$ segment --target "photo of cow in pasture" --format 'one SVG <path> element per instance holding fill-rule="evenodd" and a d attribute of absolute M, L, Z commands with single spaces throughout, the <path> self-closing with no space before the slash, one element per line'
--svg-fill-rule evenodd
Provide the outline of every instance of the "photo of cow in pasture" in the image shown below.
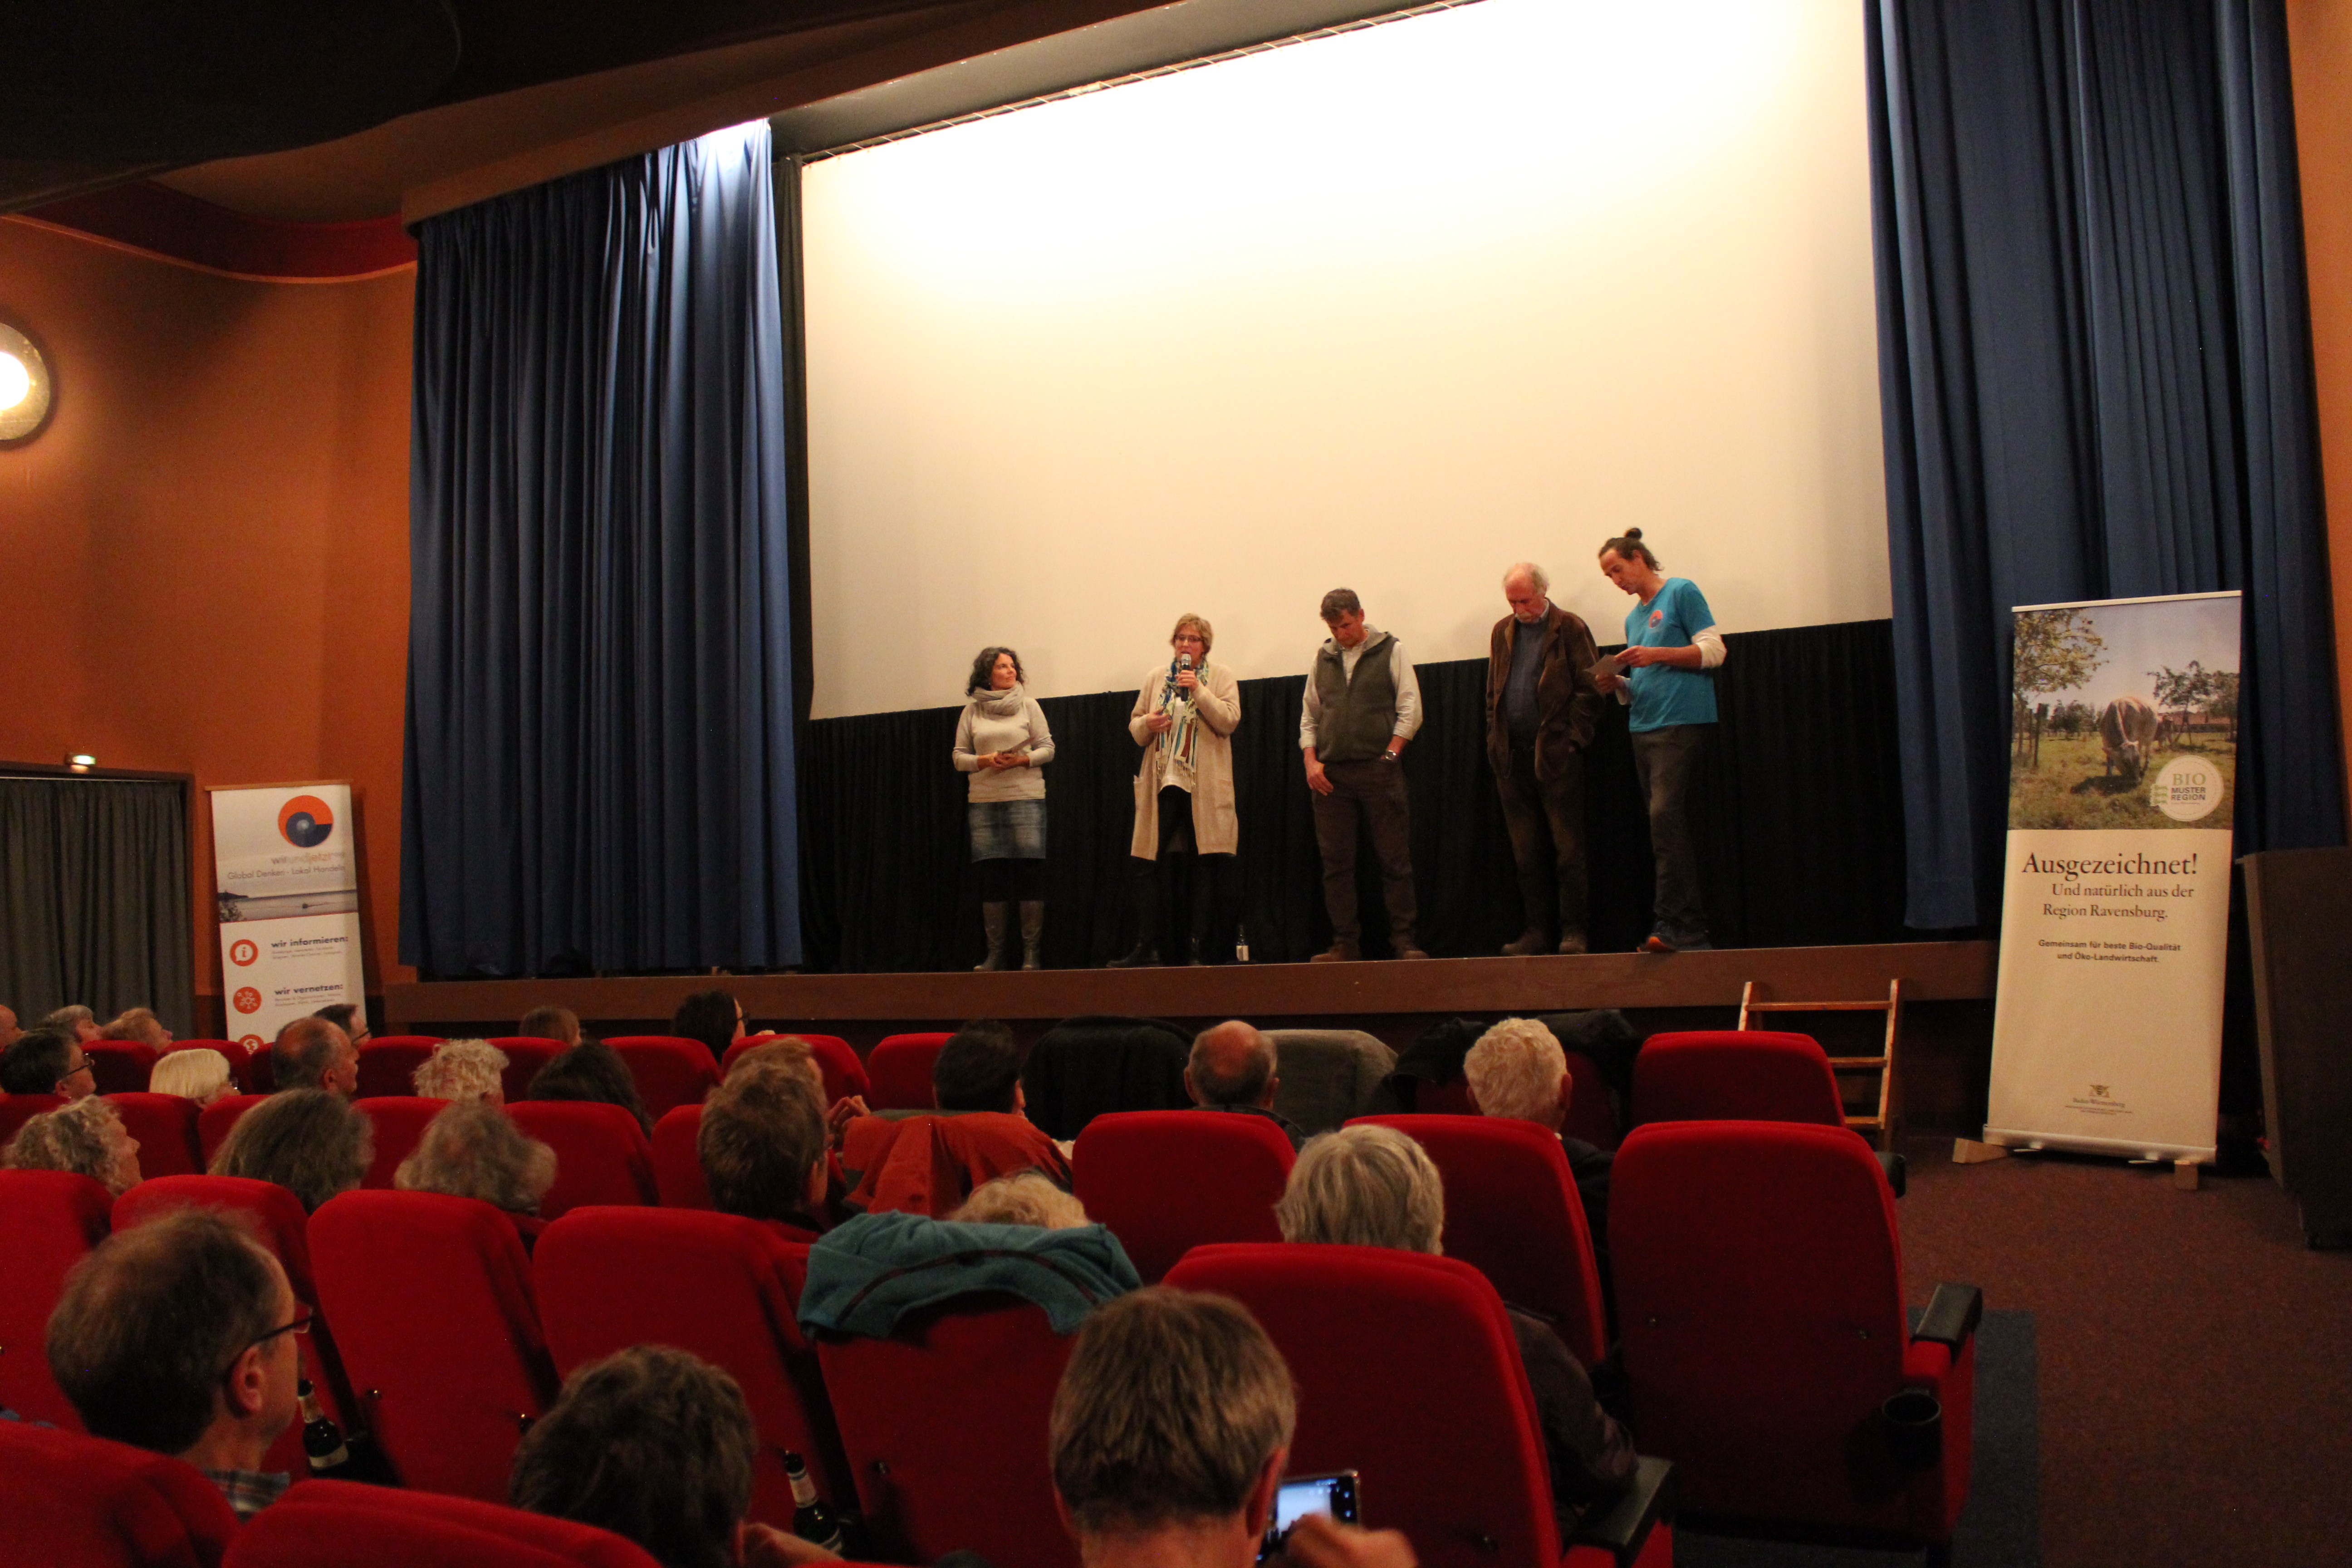
<path fill-rule="evenodd" d="M 2020 828 L 2228 826 L 2232 817 L 2237 734 L 2239 599 L 2200 596 L 2021 611 L 2016 614 L 2009 826 Z M 2222 775 L 2227 792 L 2216 811 L 2192 825 L 2176 821 L 2152 805 L 2151 788 L 2168 762 L 2185 755 L 2202 756 Z"/>

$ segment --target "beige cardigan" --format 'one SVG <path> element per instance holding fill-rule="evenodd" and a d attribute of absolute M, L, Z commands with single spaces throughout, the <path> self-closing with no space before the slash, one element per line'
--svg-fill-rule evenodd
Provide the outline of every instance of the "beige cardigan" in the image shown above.
<path fill-rule="evenodd" d="M 1201 727 L 1196 745 L 1192 808 L 1194 839 L 1201 854 L 1238 853 L 1238 826 L 1230 737 L 1241 720 L 1237 680 L 1229 668 L 1212 661 L 1202 664 L 1193 699 Z M 1168 666 L 1156 664 L 1143 680 L 1129 718 L 1129 733 L 1144 750 L 1134 784 L 1135 822 L 1129 854 L 1138 858 L 1155 859 L 1158 852 L 1158 801 L 1161 739 L 1147 728 L 1148 718 L 1156 711 L 1168 678 Z"/>

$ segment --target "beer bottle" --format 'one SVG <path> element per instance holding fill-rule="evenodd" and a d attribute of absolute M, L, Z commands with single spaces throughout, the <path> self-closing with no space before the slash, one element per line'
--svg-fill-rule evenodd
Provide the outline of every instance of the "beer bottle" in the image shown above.
<path fill-rule="evenodd" d="M 313 1473 L 331 1472 L 349 1463 L 351 1456 L 343 1436 L 336 1422 L 327 1415 L 317 1399 L 311 1382 L 306 1378 L 298 1381 L 298 1396 L 303 1423 L 302 1444 Z"/>
<path fill-rule="evenodd" d="M 803 1539 L 838 1552 L 844 1551 L 844 1535 L 840 1520 L 818 1495 L 802 1456 L 788 1450 L 782 1454 L 784 1468 L 794 1496 L 793 1533 Z"/>

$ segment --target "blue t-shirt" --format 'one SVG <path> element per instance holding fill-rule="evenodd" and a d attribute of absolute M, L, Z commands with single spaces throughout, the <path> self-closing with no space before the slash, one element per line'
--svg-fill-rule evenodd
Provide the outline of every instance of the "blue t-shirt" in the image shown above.
<path fill-rule="evenodd" d="M 1635 733 L 1679 724 L 1716 722 L 1717 715 L 1713 679 L 1706 671 L 1652 664 L 1627 671 L 1632 695 L 1630 727 Z M 1714 626 L 1715 620 L 1699 589 L 1687 579 L 1669 578 L 1648 605 L 1637 605 L 1625 617 L 1627 645 L 1668 647 L 1690 647 L 1696 632 Z"/>

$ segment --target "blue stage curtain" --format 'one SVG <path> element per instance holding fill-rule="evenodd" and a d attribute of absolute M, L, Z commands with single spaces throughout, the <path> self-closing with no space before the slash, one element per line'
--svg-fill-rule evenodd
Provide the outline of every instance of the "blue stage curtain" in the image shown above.
<path fill-rule="evenodd" d="M 785 469 L 783 340 L 768 130 L 764 123 L 711 136 L 425 221 L 419 241 L 412 441 L 412 606 L 403 846 L 402 957 L 431 978 L 785 965 L 801 959 Z"/>
<path fill-rule="evenodd" d="M 2242 850 L 2342 843 L 2345 827 L 2327 574 L 2285 33 L 2280 0 L 1867 0 L 1882 391 L 1908 872 L 1907 922 L 1952 929 L 1998 918 L 2010 702 L 2011 605 L 2242 588 L 2246 594 L 2238 829 Z"/>

